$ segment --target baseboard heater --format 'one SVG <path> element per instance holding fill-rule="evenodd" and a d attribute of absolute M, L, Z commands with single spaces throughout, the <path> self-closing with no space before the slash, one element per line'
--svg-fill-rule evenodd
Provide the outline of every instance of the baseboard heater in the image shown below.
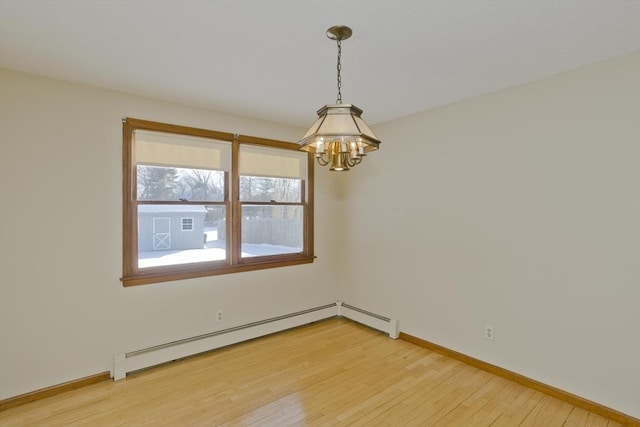
<path fill-rule="evenodd" d="M 197 354 L 300 326 L 314 322 L 338 316 L 342 316 L 386 333 L 393 339 L 397 339 L 399 334 L 398 321 L 340 302 L 330 304 L 230 328 L 134 351 L 114 355 L 114 359 L 112 375 L 115 380 L 123 379 L 129 373 Z"/>
<path fill-rule="evenodd" d="M 338 302 L 338 315 L 342 316 L 375 329 L 379 330 L 388 334 L 390 338 L 395 339 L 399 338 L 399 323 L 397 319 L 393 319 L 368 311 L 358 308 L 343 302 Z"/>

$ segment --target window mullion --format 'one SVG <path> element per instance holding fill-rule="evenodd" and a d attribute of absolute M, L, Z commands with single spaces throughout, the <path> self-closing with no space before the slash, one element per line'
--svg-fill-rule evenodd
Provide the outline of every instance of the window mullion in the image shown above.
<path fill-rule="evenodd" d="M 232 142 L 231 181 L 231 221 L 229 238 L 230 244 L 231 265 L 236 265 L 240 263 L 241 255 L 241 220 L 240 189 L 239 160 L 239 145 L 238 135 L 236 134 Z"/>
<path fill-rule="evenodd" d="M 225 217 L 225 232 L 226 240 L 225 238 L 226 263 L 231 266 L 232 253 L 232 249 L 233 245 L 232 242 L 233 238 L 232 225 L 232 220 L 233 216 L 230 192 L 231 192 L 231 171 L 226 171 L 224 175 L 224 195 Z"/>

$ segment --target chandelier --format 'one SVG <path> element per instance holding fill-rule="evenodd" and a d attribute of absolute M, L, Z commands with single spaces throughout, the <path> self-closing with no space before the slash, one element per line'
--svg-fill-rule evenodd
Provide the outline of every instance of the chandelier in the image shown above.
<path fill-rule="evenodd" d="M 342 104 L 341 81 L 341 42 L 349 38 L 352 34 L 352 30 L 345 26 L 333 26 L 326 31 L 327 37 L 337 42 L 337 96 L 336 103 L 325 105 L 317 111 L 318 118 L 298 143 L 301 151 L 313 152 L 318 163 L 323 166 L 331 164 L 330 171 L 346 171 L 362 162 L 367 153 L 378 149 L 380 142 L 361 117 L 363 111 L 354 105 L 350 104 Z"/>

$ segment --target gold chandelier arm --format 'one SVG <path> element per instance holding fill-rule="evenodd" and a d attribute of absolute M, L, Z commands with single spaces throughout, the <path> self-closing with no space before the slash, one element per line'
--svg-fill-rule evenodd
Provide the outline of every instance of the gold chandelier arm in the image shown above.
<path fill-rule="evenodd" d="M 350 166 L 348 167 L 353 167 L 361 163 L 362 161 L 362 157 L 353 158 L 349 157 L 348 157 L 346 162 Z"/>
<path fill-rule="evenodd" d="M 315 157 L 317 160 L 318 164 L 319 164 L 322 166 L 327 166 L 329 163 L 330 162 L 328 154 L 324 153 L 317 153 L 316 152 Z"/>

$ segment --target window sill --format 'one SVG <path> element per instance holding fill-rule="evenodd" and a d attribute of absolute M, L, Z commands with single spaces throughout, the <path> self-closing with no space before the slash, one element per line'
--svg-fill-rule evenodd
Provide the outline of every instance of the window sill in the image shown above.
<path fill-rule="evenodd" d="M 123 277 L 120 279 L 125 287 L 180 280 L 250 271 L 313 263 L 315 256 L 297 256 L 295 257 L 279 258 L 271 261 L 244 259 L 241 264 L 233 265 L 226 265 L 213 268 L 209 266 L 199 268 L 190 265 L 186 269 L 184 265 L 168 270 L 160 271 L 156 270 Z"/>

